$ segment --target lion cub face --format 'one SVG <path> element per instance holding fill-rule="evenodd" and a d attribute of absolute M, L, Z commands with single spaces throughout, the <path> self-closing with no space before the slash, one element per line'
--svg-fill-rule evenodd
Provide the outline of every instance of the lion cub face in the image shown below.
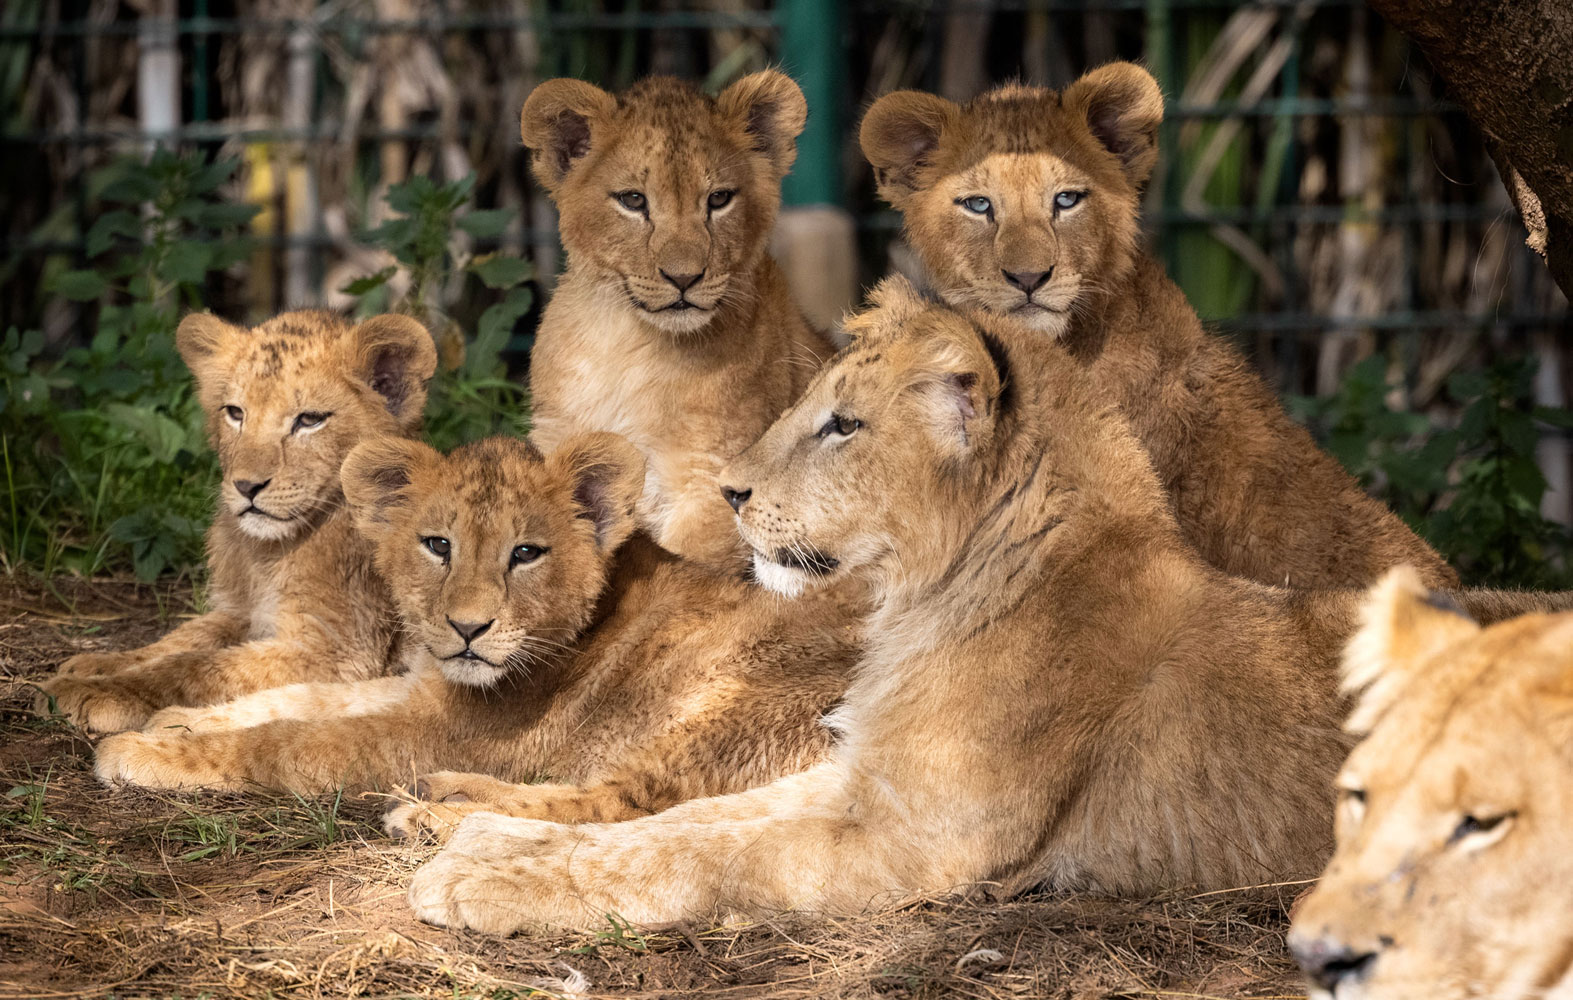
<path fill-rule="evenodd" d="M 775 591 L 794 596 L 806 585 L 863 569 L 876 570 L 922 554 L 936 546 L 936 513 L 957 507 L 951 493 L 992 431 L 1001 377 L 985 343 L 966 317 L 923 301 L 903 279 L 888 279 L 870 295 L 875 307 L 846 321 L 846 330 L 857 339 L 824 368 L 796 404 L 721 473 L 722 492 L 733 505 L 742 537 L 752 548 L 755 579 Z"/>
<path fill-rule="evenodd" d="M 637 449 L 615 434 L 591 433 L 571 438 L 545 459 L 528 441 L 495 437 L 463 446 L 446 457 L 420 442 L 390 438 L 365 443 L 353 451 L 343 467 L 343 487 L 358 529 L 376 544 L 376 562 L 394 594 L 407 631 L 430 652 L 451 682 L 477 686 L 493 685 L 511 671 L 523 672 L 563 649 L 586 627 L 605 582 L 609 557 L 632 529 L 633 504 L 643 485 L 644 461 Z"/>
<path fill-rule="evenodd" d="M 795 157 L 795 139 L 806 122 L 806 104 L 797 84 L 780 72 L 765 71 L 740 79 L 712 100 L 688 83 L 669 78 L 647 78 L 617 97 L 584 82 L 563 78 L 542 83 L 530 94 L 521 114 L 522 142 L 533 151 L 533 170 L 559 207 L 561 238 L 575 268 L 593 271 L 608 289 L 607 308 L 632 311 L 642 320 L 676 335 L 704 329 L 734 292 L 745 297 L 749 289 L 739 289 L 761 257 L 779 205 L 779 184 Z"/>
<path fill-rule="evenodd" d="M 931 94 L 906 91 L 889 94 L 872 104 L 860 128 L 860 145 L 875 171 L 880 194 L 903 214 L 907 234 L 946 301 L 1008 315 L 1052 336 L 1063 335 L 1076 312 L 1130 269 L 1138 233 L 1139 193 L 1156 160 L 1156 138 L 1164 104 L 1156 82 L 1144 69 L 1118 62 L 1090 72 L 1062 92 L 1009 84 L 961 106 Z"/>
<path fill-rule="evenodd" d="M 260 540 L 284 540 L 310 530 L 341 502 L 339 469 L 351 448 L 369 437 L 411 433 L 419 423 L 437 356 L 430 335 L 418 322 L 405 316 L 383 315 L 355 325 L 327 311 L 297 311 L 284 314 L 252 329 L 233 326 L 205 313 L 187 316 L 177 331 L 177 347 L 194 376 L 223 473 L 217 516 L 232 518 L 241 533 Z"/>
<path fill-rule="evenodd" d="M 1348 728 L 1368 735 L 1351 754 L 1339 778 L 1338 848 L 1320 884 L 1301 906 L 1290 935 L 1290 946 L 1311 979 L 1314 995 L 1326 998 L 1560 997 L 1573 995 L 1573 856 L 1568 849 L 1573 828 L 1573 616 L 1527 616 L 1482 629 L 1461 614 L 1433 602 L 1411 570 L 1395 570 L 1375 589 L 1362 631 L 1352 640 L 1346 658 L 1346 687 L 1362 693 Z"/>

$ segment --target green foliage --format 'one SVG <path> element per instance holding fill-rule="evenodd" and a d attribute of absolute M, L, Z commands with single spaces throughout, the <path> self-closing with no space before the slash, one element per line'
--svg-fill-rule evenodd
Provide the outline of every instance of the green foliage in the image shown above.
<path fill-rule="evenodd" d="M 236 231 L 260 209 L 225 201 L 222 192 L 238 164 L 160 150 L 145 161 L 127 158 L 93 177 L 97 216 L 86 238 L 91 267 L 67 270 L 58 259 L 46 271 L 48 293 L 91 306 L 92 334 L 79 344 L 49 345 L 39 331 L 6 330 L 0 342 L 0 566 L 9 572 L 24 567 L 48 577 L 64 572 L 86 575 L 132 570 L 142 580 L 199 567 L 218 465 L 205 440 L 204 420 L 173 339 L 181 314 L 202 307 L 202 292 L 211 275 L 245 258 L 251 249 Z M 435 333 L 445 362 L 431 386 L 426 436 L 442 449 L 491 433 L 524 433 L 528 413 L 522 389 L 508 380 L 501 356 L 516 323 L 533 305 L 529 263 L 508 254 L 470 255 L 459 236 L 494 240 L 512 222 L 512 210 L 468 211 L 474 178 L 441 185 L 416 177 L 389 190 L 387 204 L 397 215 L 364 236 L 369 244 L 387 250 L 397 263 L 348 285 L 363 315 L 394 309 L 421 318 Z M 475 339 L 466 344 L 457 323 L 440 308 L 445 295 L 467 303 L 490 303 L 474 318 Z"/>
<path fill-rule="evenodd" d="M 181 312 L 198 306 L 209 273 L 226 269 L 249 250 L 234 231 L 258 209 L 224 202 L 220 190 L 233 175 L 235 164 L 159 150 L 144 163 L 126 159 L 95 176 L 99 213 L 86 238 L 93 267 L 79 270 L 50 269 L 46 285 L 53 295 L 98 306 L 93 336 L 52 356 L 40 333 L 8 330 L 0 344 L 0 461 L 3 465 L 7 530 L 0 534 L 5 567 L 32 566 L 48 576 L 65 570 L 86 575 L 130 568 L 144 579 L 197 564 L 216 464 L 205 444 L 202 420 L 172 338 Z"/>
<path fill-rule="evenodd" d="M 421 320 L 434 332 L 444 362 L 430 388 L 426 427 L 427 439 L 440 450 L 490 434 L 522 435 L 527 429 L 527 409 L 521 387 L 507 379 L 501 357 L 516 323 L 533 305 L 533 290 L 525 284 L 534 274 L 528 261 L 501 252 L 475 256 L 460 249 L 459 231 L 477 239 L 492 239 L 502 234 L 515 216 L 513 210 L 464 210 L 472 195 L 474 176 L 440 185 L 424 177 L 414 177 L 388 189 L 387 206 L 401 215 L 364 234 L 364 242 L 389 252 L 398 263 L 350 283 L 340 290 L 359 299 L 358 313 L 365 316 L 395 308 Z M 456 323 L 441 309 L 442 291 L 461 274 L 478 280 L 497 300 L 480 313 L 473 340 L 466 345 Z M 391 302 L 391 288 L 402 270 L 409 289 L 400 301 Z M 485 294 L 465 295 L 465 301 L 475 301 Z"/>
<path fill-rule="evenodd" d="M 1504 359 L 1481 371 L 1457 373 L 1448 381 L 1448 396 L 1461 407 L 1457 426 L 1437 428 L 1423 415 L 1389 408 L 1385 358 L 1368 358 L 1350 370 L 1337 394 L 1323 399 L 1293 399 L 1290 405 L 1319 432 L 1328 450 L 1361 482 L 1411 523 L 1474 585 L 1563 588 L 1573 583 L 1568 557 L 1573 538 L 1566 528 L 1541 516 L 1540 504 L 1547 485 L 1534 456 L 1542 424 L 1573 427 L 1573 412 L 1533 405 L 1532 383 L 1537 363 L 1532 359 Z"/>

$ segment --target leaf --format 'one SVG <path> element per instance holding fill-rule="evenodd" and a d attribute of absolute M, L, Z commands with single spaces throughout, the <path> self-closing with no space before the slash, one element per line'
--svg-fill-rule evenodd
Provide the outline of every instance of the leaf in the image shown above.
<path fill-rule="evenodd" d="M 183 284 L 198 285 L 203 283 L 211 266 L 214 253 L 211 245 L 188 240 L 178 242 L 171 246 L 161 269 L 162 274 L 170 280 Z"/>
<path fill-rule="evenodd" d="M 113 210 L 98 217 L 86 235 L 86 251 L 89 256 L 97 256 L 112 246 L 116 237 L 139 239 L 143 236 L 142 222 L 135 214 L 124 210 Z"/>
<path fill-rule="evenodd" d="M 384 285 L 396 274 L 398 269 L 396 265 L 391 265 L 371 275 L 352 280 L 340 289 L 341 293 L 356 296 L 362 296 Z"/>
<path fill-rule="evenodd" d="M 92 301 L 102 296 L 108 289 L 107 284 L 99 274 L 90 270 L 72 270 L 59 273 L 51 283 L 51 291 L 73 301 Z"/>
<path fill-rule="evenodd" d="M 1533 456 L 1539 439 L 1539 433 L 1532 418 L 1528 414 L 1513 410 L 1501 410 L 1498 428 L 1507 448 L 1518 455 Z"/>
<path fill-rule="evenodd" d="M 1573 410 L 1544 406 L 1537 406 L 1534 410 L 1534 418 L 1552 426 L 1562 428 L 1573 428 Z"/>
<path fill-rule="evenodd" d="M 1484 372 L 1459 372 L 1449 377 L 1447 385 L 1449 394 L 1457 401 L 1464 402 L 1482 396 L 1489 390 L 1489 378 Z"/>
<path fill-rule="evenodd" d="M 477 259 L 467 268 L 474 273 L 489 287 L 495 289 L 505 289 L 512 288 L 530 277 L 533 269 L 529 261 L 516 257 L 499 254 L 493 254 Z"/>
<path fill-rule="evenodd" d="M 262 211 L 262 206 L 248 203 L 227 203 L 204 204 L 192 220 L 197 224 L 212 229 L 224 229 L 244 225 Z"/>
<path fill-rule="evenodd" d="M 516 215 L 513 209 L 476 210 L 456 219 L 456 226 L 478 239 L 490 239 L 501 235 Z"/>
<path fill-rule="evenodd" d="M 1506 460 L 1503 464 L 1502 471 L 1508 486 L 1514 496 L 1537 508 L 1547 487 L 1547 482 L 1535 461 L 1530 457 L 1516 456 Z"/>
<path fill-rule="evenodd" d="M 220 159 L 196 171 L 190 183 L 190 189 L 197 194 L 205 194 L 214 190 L 229 180 L 237 170 L 240 162 L 236 159 Z"/>
<path fill-rule="evenodd" d="M 529 287 L 518 287 L 510 291 L 503 301 L 490 307 L 482 314 L 478 326 L 476 339 L 466 354 L 464 369 L 467 376 L 475 377 L 493 375 L 499 366 L 499 357 L 511 336 L 517 320 L 528 313 L 533 303 L 533 293 Z"/>
<path fill-rule="evenodd" d="M 126 428 L 144 444 L 154 460 L 162 464 L 171 464 L 187 441 L 187 428 L 159 410 L 149 407 L 116 402 L 110 402 L 103 407 L 106 414 Z"/>

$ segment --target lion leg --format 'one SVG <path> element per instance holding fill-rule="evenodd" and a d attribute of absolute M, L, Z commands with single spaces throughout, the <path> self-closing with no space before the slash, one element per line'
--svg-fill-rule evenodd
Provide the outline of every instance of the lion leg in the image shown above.
<path fill-rule="evenodd" d="M 250 623 L 243 617 L 227 612 L 211 612 L 183 622 L 154 643 L 135 649 L 118 651 L 79 653 L 62 662 L 57 669 L 56 675 L 86 678 L 104 676 L 135 668 L 167 656 L 191 652 L 214 651 L 244 641 Z"/>
<path fill-rule="evenodd" d="M 916 868 L 929 859 L 886 813 L 850 812 L 844 778 L 835 764 L 827 764 L 744 793 L 688 803 L 661 814 L 623 823 L 577 827 L 485 814 L 465 819 L 447 847 L 415 874 L 408 894 L 418 917 L 432 924 L 506 934 L 537 924 L 596 927 L 608 912 L 642 925 L 787 909 L 854 911 L 926 881 Z"/>
<path fill-rule="evenodd" d="M 521 818 L 540 819 L 562 823 L 615 822 L 647 815 L 657 810 L 639 807 L 619 782 L 608 782 L 585 787 L 557 784 L 511 784 L 485 775 L 456 772 L 436 772 L 418 780 L 414 790 L 415 800 L 396 803 L 384 816 L 384 828 L 395 839 L 426 832 L 445 842 L 465 817 L 484 812 Z"/>
<path fill-rule="evenodd" d="M 142 727 L 157 709 L 172 705 L 211 705 L 261 690 L 318 679 L 329 670 L 326 665 L 342 662 L 343 652 L 336 654 L 323 643 L 271 639 L 255 641 L 210 652 L 196 651 L 168 656 L 132 670 L 97 678 L 55 677 L 40 686 L 44 698 L 52 698 L 60 713 L 87 730 L 112 732 Z"/>
<path fill-rule="evenodd" d="M 417 679 L 410 674 L 360 681 L 326 682 L 305 682 L 264 690 L 216 705 L 191 707 L 171 705 L 156 712 L 143 727 L 147 732 L 175 729 L 190 731 L 245 728 L 283 719 L 302 718 L 330 719 L 377 713 L 394 708 L 408 698 Z"/>

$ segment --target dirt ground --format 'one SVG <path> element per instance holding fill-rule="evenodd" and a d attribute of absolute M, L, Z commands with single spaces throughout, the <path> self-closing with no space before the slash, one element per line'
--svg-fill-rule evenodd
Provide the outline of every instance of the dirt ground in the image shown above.
<path fill-rule="evenodd" d="M 928 900 L 855 919 L 816 920 L 790 915 L 746 927 L 692 927 L 645 934 L 611 923 L 598 934 L 545 933 L 504 939 L 435 929 L 412 919 L 403 900 L 407 876 L 436 848 L 390 841 L 376 824 L 383 800 L 332 796 L 317 801 L 263 794 L 166 796 L 103 788 L 91 777 L 92 741 L 72 727 L 33 715 L 31 686 L 73 651 L 127 647 L 150 640 L 190 606 L 190 588 L 156 589 L 132 584 L 59 582 L 49 588 L 0 582 L 0 997 L 420 997 L 509 999 L 526 996 L 713 997 L 1303 997 L 1283 944 L 1287 906 L 1303 887 L 1290 885 L 1132 902 L 1039 895 L 1010 900 Z"/>

